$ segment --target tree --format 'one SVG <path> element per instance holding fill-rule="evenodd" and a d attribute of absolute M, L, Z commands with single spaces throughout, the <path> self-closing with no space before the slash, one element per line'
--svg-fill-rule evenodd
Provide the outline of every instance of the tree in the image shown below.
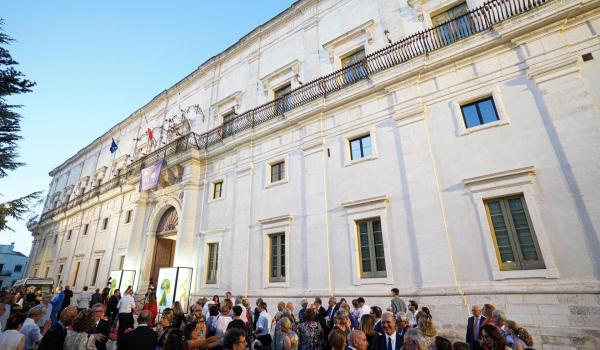
<path fill-rule="evenodd" d="M 3 25 L 4 21 L 0 18 L 0 178 L 6 177 L 9 171 L 13 170 L 25 164 L 18 161 L 17 141 L 21 139 L 20 133 L 20 121 L 22 117 L 16 110 L 22 106 L 8 104 L 6 97 L 15 94 L 20 94 L 30 92 L 35 83 L 26 79 L 22 73 L 13 67 L 19 64 L 11 57 L 9 51 L 4 47 L 10 44 L 14 40 L 3 32 Z M 0 204 L 0 232 L 6 229 L 13 230 L 6 225 L 9 216 L 20 221 L 30 211 L 32 207 L 41 196 L 41 192 L 35 192 L 26 196 L 6 202 Z"/>

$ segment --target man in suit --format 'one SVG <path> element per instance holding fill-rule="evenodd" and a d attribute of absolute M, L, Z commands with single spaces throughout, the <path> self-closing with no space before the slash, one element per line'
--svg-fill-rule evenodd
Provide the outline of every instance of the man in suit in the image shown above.
<path fill-rule="evenodd" d="M 409 323 L 409 319 L 408 315 L 404 312 L 399 311 L 396 315 L 396 319 L 397 331 L 400 336 L 404 337 L 404 336 L 410 327 Z"/>
<path fill-rule="evenodd" d="M 381 321 L 382 326 L 383 334 L 376 337 L 373 346 L 373 350 L 400 350 L 403 346 L 403 337 L 398 334 L 396 328 L 396 321 L 394 315 L 390 312 L 386 312 L 382 314 Z"/>
<path fill-rule="evenodd" d="M 109 323 L 105 318 L 105 306 L 101 303 L 95 303 L 92 307 L 96 320 L 94 327 L 92 327 L 88 333 L 94 336 L 96 339 L 95 345 L 97 350 L 107 350 L 106 343 L 107 343 L 110 331 L 110 327 Z"/>
<path fill-rule="evenodd" d="M 330 297 L 328 303 L 328 307 L 326 312 L 327 314 L 326 319 L 328 322 L 329 329 L 333 327 L 335 323 L 334 320 L 334 316 L 337 308 L 336 307 L 337 302 L 335 297 Z"/>
<path fill-rule="evenodd" d="M 347 339 L 348 347 L 347 345 L 347 350 L 366 350 L 367 348 L 367 342 L 366 335 L 360 330 L 352 330 L 348 335 Z"/>
<path fill-rule="evenodd" d="M 118 349 L 139 350 L 155 350 L 157 343 L 157 333 L 147 325 L 152 316 L 150 311 L 144 310 L 140 312 L 137 320 L 138 322 L 138 327 L 131 331 L 122 335 L 118 345 Z"/>
<path fill-rule="evenodd" d="M 381 308 L 377 306 L 372 306 L 371 309 L 370 315 L 374 317 L 375 321 L 374 330 L 378 333 L 383 333 L 382 328 L 381 320 L 382 312 Z"/>
<path fill-rule="evenodd" d="M 77 308 L 73 306 L 69 306 L 62 310 L 60 316 L 60 320 L 53 325 L 45 334 L 42 339 L 38 348 L 38 350 L 49 350 L 62 349 L 67 332 L 67 327 L 69 327 L 74 319 L 77 315 Z"/>
<path fill-rule="evenodd" d="M 71 298 L 73 297 L 73 293 L 68 285 L 67 284 L 64 288 L 63 292 L 64 294 L 63 302 L 61 308 L 61 313 L 66 307 L 70 306 L 71 302 Z"/>
<path fill-rule="evenodd" d="M 473 316 L 469 317 L 468 322 L 466 336 L 466 342 L 472 350 L 481 350 L 482 348 L 479 342 L 480 335 L 480 331 L 481 327 L 486 319 L 482 314 L 482 310 L 480 305 L 473 305 L 471 310 Z"/>

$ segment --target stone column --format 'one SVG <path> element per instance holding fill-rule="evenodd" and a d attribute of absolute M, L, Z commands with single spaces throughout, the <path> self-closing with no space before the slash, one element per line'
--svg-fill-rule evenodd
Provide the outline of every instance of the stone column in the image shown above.
<path fill-rule="evenodd" d="M 144 192 L 140 192 L 136 201 L 135 204 L 134 216 L 132 224 L 132 230 L 129 241 L 123 269 L 128 270 L 135 270 L 136 272 L 135 284 L 134 288 L 140 286 L 140 280 L 142 261 L 148 257 L 144 257 L 144 244 L 146 240 L 144 234 L 146 227 L 146 215 L 148 204 L 148 194 Z"/>

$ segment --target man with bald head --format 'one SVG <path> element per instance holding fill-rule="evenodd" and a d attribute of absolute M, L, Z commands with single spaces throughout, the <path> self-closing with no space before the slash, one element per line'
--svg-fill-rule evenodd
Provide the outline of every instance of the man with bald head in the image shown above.
<path fill-rule="evenodd" d="M 360 330 L 352 330 L 348 335 L 347 339 L 348 347 L 352 350 L 366 350 L 367 348 L 367 342 L 366 335 Z"/>
<path fill-rule="evenodd" d="M 403 337 L 397 333 L 396 320 L 394 316 L 395 315 L 387 311 L 382 314 L 381 318 L 381 322 L 383 333 L 375 338 L 373 346 L 373 350 L 400 350 L 403 346 Z"/>
<path fill-rule="evenodd" d="M 60 316 L 60 320 L 51 327 L 46 333 L 42 339 L 40 344 L 37 350 L 47 350 L 62 349 L 63 345 L 67 332 L 67 328 L 71 326 L 73 320 L 77 315 L 77 308 L 73 306 L 69 306 L 62 310 Z"/>
<path fill-rule="evenodd" d="M 469 346 L 471 350 L 481 350 L 482 348 L 479 342 L 480 335 L 480 331 L 481 327 L 486 319 L 482 314 L 482 310 L 480 305 L 472 305 L 471 311 L 473 316 L 469 317 L 468 322 L 466 336 L 466 342 Z"/>

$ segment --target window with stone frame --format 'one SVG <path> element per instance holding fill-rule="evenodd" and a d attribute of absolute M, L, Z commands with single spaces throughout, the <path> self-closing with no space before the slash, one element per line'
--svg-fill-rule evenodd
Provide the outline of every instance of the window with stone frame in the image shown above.
<path fill-rule="evenodd" d="M 91 285 L 96 285 L 100 263 L 101 258 L 96 258 L 94 261 L 92 278 L 91 283 Z"/>
<path fill-rule="evenodd" d="M 270 182 L 273 183 L 284 180 L 285 178 L 285 161 L 281 161 L 270 165 Z"/>
<path fill-rule="evenodd" d="M 370 134 L 368 134 L 349 140 L 350 152 L 351 160 L 357 160 L 363 158 L 372 156 L 373 151 L 372 148 L 371 138 Z"/>
<path fill-rule="evenodd" d="M 519 195 L 490 199 L 484 201 L 489 223 L 493 238 L 500 270 L 512 270 L 543 269 L 545 266 L 523 195 Z"/>
<path fill-rule="evenodd" d="M 213 184 L 213 199 L 218 199 L 222 197 L 222 191 L 223 181 L 218 181 Z"/>
<path fill-rule="evenodd" d="M 85 224 L 83 230 L 83 236 L 87 235 L 89 227 L 89 224 Z"/>
<path fill-rule="evenodd" d="M 469 9 L 466 2 L 461 2 L 441 12 L 436 13 L 431 16 L 432 24 L 435 28 L 434 32 L 438 37 L 441 43 L 447 45 L 472 34 L 474 29 L 474 24 L 472 18 L 468 15 Z"/>
<path fill-rule="evenodd" d="M 356 221 L 359 247 L 359 257 L 361 278 L 387 277 L 382 228 L 380 218 L 374 218 L 372 219 Z"/>
<path fill-rule="evenodd" d="M 285 233 L 278 233 L 269 235 L 270 250 L 269 251 L 269 282 L 285 282 L 286 277 L 285 254 Z"/>
<path fill-rule="evenodd" d="M 126 213 L 125 221 L 126 225 L 127 223 L 131 223 L 132 218 L 133 210 L 128 210 Z"/>
<path fill-rule="evenodd" d="M 207 272 L 206 277 L 206 284 L 217 284 L 217 274 L 219 254 L 219 243 L 209 243 L 208 246 Z"/>
<path fill-rule="evenodd" d="M 108 227 L 109 218 L 104 218 L 103 221 L 102 226 L 102 230 L 106 230 Z"/>
<path fill-rule="evenodd" d="M 461 105 L 461 110 L 466 129 L 489 123 L 494 122 L 499 120 L 498 112 L 495 105 L 493 97 L 487 97 L 467 104 Z"/>

